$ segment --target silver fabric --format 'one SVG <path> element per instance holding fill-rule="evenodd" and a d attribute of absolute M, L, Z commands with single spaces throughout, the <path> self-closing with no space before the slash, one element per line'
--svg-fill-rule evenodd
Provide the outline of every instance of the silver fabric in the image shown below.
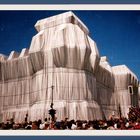
<path fill-rule="evenodd" d="M 0 55 L 0 112 L 2 121 L 5 121 L 10 118 L 14 118 L 17 123 L 23 121 L 27 113 L 29 117 L 28 120 L 44 119 L 45 117 L 49 117 L 48 112 L 49 111 L 53 93 L 54 99 L 54 107 L 57 111 L 56 116 L 58 120 L 64 119 L 66 117 L 77 120 L 87 120 L 108 118 L 113 111 L 117 117 L 119 114 L 119 106 L 121 109 L 122 115 L 126 117 L 127 115 L 128 109 L 131 105 L 131 96 L 128 92 L 128 87 L 130 84 L 138 87 L 138 78 L 125 66 L 121 66 L 111 67 L 106 57 L 100 57 L 96 44 L 89 36 L 89 32 L 87 27 L 71 12 L 62 14 L 38 21 L 35 26 L 38 32 L 33 38 L 29 49 L 23 49 L 20 54 L 19 54 L 14 51 L 7 57 Z M 135 98 L 136 102 L 139 98 Z M 134 94 L 138 95 L 138 92 Z"/>

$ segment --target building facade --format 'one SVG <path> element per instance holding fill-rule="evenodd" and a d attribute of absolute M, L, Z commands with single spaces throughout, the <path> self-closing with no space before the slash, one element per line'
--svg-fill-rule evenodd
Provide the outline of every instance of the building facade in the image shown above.
<path fill-rule="evenodd" d="M 100 56 L 95 41 L 90 38 L 88 29 L 82 22 L 82 21 L 71 12 L 67 12 L 62 14 L 37 21 L 35 27 L 38 32 L 33 38 L 29 49 L 24 49 L 19 53 L 12 51 L 10 55 L 7 57 L 1 54 L 0 57 L 0 112 L 1 120 L 4 121 L 12 117 L 17 122 L 23 121 L 28 113 L 28 120 L 44 119 L 45 117 L 49 117 L 48 111 L 53 97 L 54 107 L 56 110 L 56 114 L 58 121 L 67 117 L 70 119 L 80 120 L 107 119 L 112 114 L 116 116 L 122 115 L 122 116 L 126 117 L 130 106 L 139 106 L 138 88 L 139 82 L 135 74 L 124 65 L 116 66 L 112 67 L 105 56 L 103 57 Z"/>

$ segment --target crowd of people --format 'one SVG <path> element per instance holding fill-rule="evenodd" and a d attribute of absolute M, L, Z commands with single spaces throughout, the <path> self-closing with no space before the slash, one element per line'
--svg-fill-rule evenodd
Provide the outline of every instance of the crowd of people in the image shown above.
<path fill-rule="evenodd" d="M 129 113 L 128 114 L 128 118 L 119 117 L 119 118 L 112 117 L 111 116 L 109 120 L 89 120 L 91 121 L 83 120 L 70 120 L 67 118 L 63 119 L 65 120 L 57 121 L 57 119 L 50 119 L 45 118 L 44 121 L 40 120 L 31 122 L 33 121 L 28 122 L 27 119 L 28 116 L 27 115 L 24 121 L 25 122 L 17 123 L 13 121 L 15 120 L 11 119 L 6 121 L 8 122 L 4 123 L 5 122 L 0 123 L 0 129 L 3 130 L 140 130 L 140 123 L 139 110 L 135 108 L 131 108 Z"/>
<path fill-rule="evenodd" d="M 68 118 L 64 119 L 66 120 L 56 121 L 48 121 L 47 118 L 42 122 L 41 120 L 30 122 L 32 121 L 28 122 L 16 123 L 12 120 L 14 119 L 9 120 L 8 119 L 6 123 L 0 123 L 0 129 L 3 130 L 137 130 L 139 129 L 140 131 L 140 119 L 136 120 L 137 121 L 131 120 L 129 120 L 125 118 L 115 119 L 111 118 L 110 120 L 98 120 L 86 121 L 76 120 L 78 121 L 72 120 L 68 120 Z"/>

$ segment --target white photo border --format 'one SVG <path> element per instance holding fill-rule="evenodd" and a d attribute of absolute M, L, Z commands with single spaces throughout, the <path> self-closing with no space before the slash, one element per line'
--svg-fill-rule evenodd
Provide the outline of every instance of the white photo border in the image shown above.
<path fill-rule="evenodd" d="M 140 4 L 62 4 L 58 5 L 52 4 L 54 5 L 48 4 L 50 5 L 44 4 L 34 4 L 36 5 L 30 4 L 14 4 L 10 5 L 6 4 L 7 5 L 2 4 L 4 5 L 0 5 L 0 12 L 3 11 L 18 11 L 23 10 L 21 11 L 28 10 L 33 11 L 37 10 L 41 11 L 48 10 L 58 10 L 56 11 L 63 10 L 74 10 L 72 11 L 79 10 L 98 10 L 96 11 L 103 10 L 113 10 L 117 11 L 124 10 L 136 11 L 140 10 Z M 87 131 L 83 130 L 0 130 L 0 136 L 140 136 L 140 130 L 85 130 Z"/>

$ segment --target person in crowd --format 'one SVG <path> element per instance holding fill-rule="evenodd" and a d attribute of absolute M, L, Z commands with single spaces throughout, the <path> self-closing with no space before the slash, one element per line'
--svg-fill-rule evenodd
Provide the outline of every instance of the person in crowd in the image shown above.
<path fill-rule="evenodd" d="M 38 123 L 39 122 L 36 121 L 32 122 L 32 126 L 31 128 L 32 130 L 36 130 L 40 127 L 38 127 Z"/>

